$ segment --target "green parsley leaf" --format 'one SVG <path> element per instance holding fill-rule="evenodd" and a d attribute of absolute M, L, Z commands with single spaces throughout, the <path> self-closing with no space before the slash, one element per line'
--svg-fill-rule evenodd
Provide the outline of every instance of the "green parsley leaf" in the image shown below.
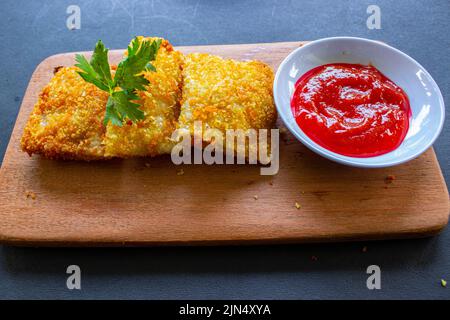
<path fill-rule="evenodd" d="M 127 91 L 134 90 L 145 90 L 145 86 L 149 84 L 148 80 L 143 77 L 140 73 L 145 70 L 155 71 L 154 67 L 150 62 L 156 58 L 156 53 L 159 49 L 161 43 L 160 39 L 152 42 L 146 41 L 139 43 L 139 41 L 136 37 L 132 42 L 128 49 L 128 56 L 119 63 L 114 80 L 115 85 Z"/>
<path fill-rule="evenodd" d="M 76 55 L 77 67 L 82 70 L 78 72 L 84 80 L 95 85 L 102 90 L 109 93 L 105 114 L 103 122 L 106 126 L 110 121 L 113 125 L 122 126 L 123 122 L 128 119 L 134 122 L 145 119 L 144 112 L 138 108 L 141 106 L 135 102 L 139 98 L 136 94 L 136 90 L 145 90 L 145 86 L 149 85 L 149 82 L 142 73 L 144 71 L 151 71 L 155 72 L 156 68 L 150 63 L 155 59 L 162 40 L 151 41 L 140 41 L 136 36 L 132 41 L 127 50 L 128 56 L 120 62 L 116 71 L 113 79 L 111 75 L 110 66 L 108 60 L 108 52 L 101 40 L 98 41 L 90 61 L 81 55 Z"/>
<path fill-rule="evenodd" d="M 101 89 L 102 90 L 109 92 L 110 88 L 109 84 L 104 81 L 101 77 L 94 69 L 83 55 L 76 54 L 76 61 L 79 63 L 75 65 L 83 71 L 84 72 L 78 72 L 81 77 L 86 81 L 95 85 Z"/>
<path fill-rule="evenodd" d="M 132 102 L 132 100 L 136 100 L 137 96 L 131 93 L 131 95 L 124 91 L 115 91 L 109 98 L 106 106 L 106 110 L 105 117 L 103 123 L 106 125 L 110 120 L 113 125 L 121 126 L 123 122 L 126 118 L 134 122 L 144 119 L 144 115 L 143 111 L 139 109 L 139 104 Z"/>
<path fill-rule="evenodd" d="M 108 49 L 105 48 L 104 45 L 100 39 L 97 43 L 97 44 L 92 57 L 91 62 L 90 62 L 94 70 L 104 79 L 110 83 L 112 82 L 111 74 L 108 59 Z"/>

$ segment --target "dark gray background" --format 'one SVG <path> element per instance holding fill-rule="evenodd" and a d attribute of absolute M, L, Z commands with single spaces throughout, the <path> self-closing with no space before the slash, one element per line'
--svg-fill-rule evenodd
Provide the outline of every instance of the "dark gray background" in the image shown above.
<path fill-rule="evenodd" d="M 418 240 L 336 244 L 241 247 L 106 249 L 44 249 L 0 247 L 0 298 L 148 298 L 152 299 L 181 298 L 189 299 L 226 298 L 300 299 L 349 298 L 450 298 L 450 288 L 440 287 L 440 278 L 450 280 L 450 229 L 447 228 L 439 237 Z M 307 40 L 340 35 L 358 36 L 382 40 L 402 50 L 420 62 L 433 76 L 443 92 L 446 104 L 450 106 L 450 1 L 383 1 L 379 0 L 359 1 L 163 1 L 32 1 L 2 0 L 0 14 L 1 75 L 0 82 L 0 154 L 4 154 L 26 86 L 36 65 L 49 55 L 68 51 L 91 50 L 98 39 L 102 39 L 110 48 L 124 48 L 133 36 L 143 34 L 167 37 L 174 45 L 223 44 Z M 450 130 L 448 122 L 435 146 L 446 181 L 450 182 L 449 145 Z M 66 266 L 77 263 L 82 269 L 82 291 L 69 291 L 66 287 Z M 370 291 L 366 288 L 366 267 L 372 264 L 380 265 L 382 272 L 382 289 Z M 366 26 L 366 9 L 371 3 L 381 7 L 382 30 L 368 30 Z M 66 7 L 77 3 L 81 9 L 81 30 L 69 31 L 66 27 Z M 365 244 L 369 250 L 365 253 L 360 251 Z M 317 256 L 317 261 L 310 260 L 312 255 Z"/>

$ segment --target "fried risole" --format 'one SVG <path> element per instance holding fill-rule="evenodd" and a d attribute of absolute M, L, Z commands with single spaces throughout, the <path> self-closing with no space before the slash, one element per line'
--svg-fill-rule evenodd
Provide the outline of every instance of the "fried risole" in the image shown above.
<path fill-rule="evenodd" d="M 203 134 L 208 129 L 220 130 L 224 139 L 224 148 L 226 144 L 226 129 L 241 129 L 245 133 L 252 129 L 269 129 L 274 127 L 277 115 L 273 100 L 272 88 L 273 84 L 273 72 L 270 67 L 260 61 L 250 61 L 246 62 L 227 59 L 208 54 L 195 53 L 185 56 L 183 73 L 183 92 L 181 106 L 181 112 L 178 123 L 178 128 L 189 131 L 191 136 L 195 136 L 194 123 L 201 120 Z M 233 148 L 235 152 L 238 148 Z"/>
<path fill-rule="evenodd" d="M 272 128 L 276 119 L 276 114 L 272 94 L 273 72 L 266 64 L 257 61 L 243 62 L 227 60 L 209 54 L 190 54 L 184 57 L 181 53 L 174 50 L 168 41 L 164 40 L 154 62 L 157 72 L 145 72 L 145 77 L 151 82 L 146 91 L 139 91 L 141 109 L 145 115 L 145 119 L 136 123 L 125 121 L 122 127 L 109 124 L 105 127 L 102 123 L 108 95 L 93 85 L 84 81 L 78 74 L 76 67 L 65 67 L 60 69 L 41 93 L 25 128 L 21 141 L 22 149 L 30 154 L 41 154 L 49 158 L 88 160 L 103 159 L 114 157 L 152 156 L 160 154 L 170 153 L 175 141 L 170 139 L 175 128 L 186 130 L 193 134 L 194 121 L 202 121 L 203 128 L 213 128 L 225 133 L 225 129 L 253 129 Z"/>
<path fill-rule="evenodd" d="M 103 159 L 113 157 L 151 156 L 170 152 L 172 144 L 170 137 L 176 126 L 176 120 L 179 114 L 179 102 L 181 95 L 182 54 L 174 50 L 169 41 L 163 40 L 155 62 L 156 72 L 144 72 L 144 76 L 151 82 L 147 90 L 138 92 L 140 108 L 145 113 L 145 119 L 136 123 L 132 123 L 125 121 L 122 127 L 109 124 L 105 127 L 102 122 L 108 97 L 107 93 L 102 91 L 92 84 L 86 82 L 78 75 L 76 67 L 64 67 L 59 69 L 47 86 L 43 89 L 26 125 L 21 141 L 22 149 L 30 154 L 41 154 L 49 158 L 88 160 Z"/>

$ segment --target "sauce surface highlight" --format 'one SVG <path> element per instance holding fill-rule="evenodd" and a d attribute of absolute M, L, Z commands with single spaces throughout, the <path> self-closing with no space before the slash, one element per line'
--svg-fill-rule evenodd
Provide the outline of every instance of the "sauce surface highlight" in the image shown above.
<path fill-rule="evenodd" d="M 291 101 L 291 109 L 298 125 L 307 136 L 326 149 L 343 155 L 355 157 L 371 157 L 381 155 L 392 151 L 398 147 L 404 139 L 409 127 L 409 120 L 411 113 L 408 97 L 403 90 L 374 67 L 355 64 L 338 63 L 319 66 L 307 72 L 297 81 Z"/>

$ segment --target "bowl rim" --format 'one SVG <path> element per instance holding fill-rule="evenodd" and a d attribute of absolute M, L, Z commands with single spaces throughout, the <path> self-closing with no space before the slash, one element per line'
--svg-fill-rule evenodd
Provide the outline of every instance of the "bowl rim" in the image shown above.
<path fill-rule="evenodd" d="M 445 105 L 442 93 L 436 82 L 429 72 L 417 61 L 402 51 L 383 42 L 359 37 L 341 36 L 330 37 L 314 40 L 303 45 L 289 53 L 283 60 L 278 67 L 274 80 L 273 91 L 274 100 L 278 113 L 284 124 L 295 137 L 303 144 L 311 150 L 330 160 L 346 165 L 351 166 L 365 168 L 378 168 L 394 166 L 407 162 L 416 158 L 430 148 L 436 140 L 442 131 L 445 120 Z M 319 43 L 331 41 L 339 41 L 344 40 L 367 42 L 393 51 L 418 66 L 430 80 L 431 84 L 435 88 L 439 103 L 440 114 L 441 118 L 432 138 L 428 142 L 423 144 L 411 155 L 394 160 L 374 163 L 365 162 L 365 159 L 373 159 L 384 155 L 381 155 L 367 158 L 346 156 L 331 151 L 321 146 L 308 137 L 298 125 L 293 121 L 289 121 L 288 117 L 281 110 L 281 103 L 278 96 L 280 91 L 278 86 L 282 71 L 291 60 L 301 51 L 308 47 Z M 298 129 L 304 136 L 300 135 L 293 127 L 294 122 Z M 301 77 L 301 73 L 298 77 Z"/>

